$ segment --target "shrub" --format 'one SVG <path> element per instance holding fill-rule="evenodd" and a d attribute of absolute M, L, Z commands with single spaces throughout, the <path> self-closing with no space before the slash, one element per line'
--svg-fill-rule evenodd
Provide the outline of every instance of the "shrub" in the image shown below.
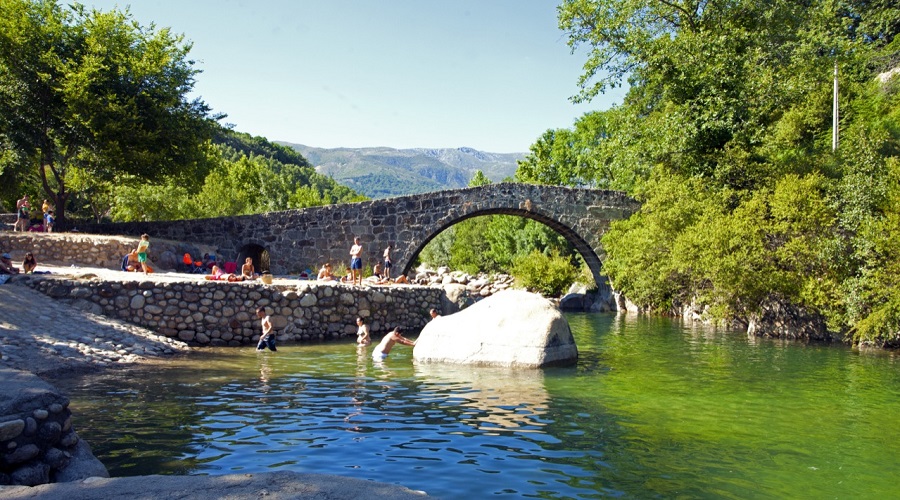
<path fill-rule="evenodd" d="M 519 284 L 529 291 L 535 292 L 550 297 L 559 297 L 575 279 L 577 274 L 569 259 L 560 256 L 558 252 L 554 251 L 548 256 L 535 249 L 531 254 L 517 259 L 514 264 L 512 273 Z"/>

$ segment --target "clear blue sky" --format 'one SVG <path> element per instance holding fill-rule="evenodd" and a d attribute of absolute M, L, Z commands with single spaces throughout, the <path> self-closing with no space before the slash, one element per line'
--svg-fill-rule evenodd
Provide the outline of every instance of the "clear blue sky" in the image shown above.
<path fill-rule="evenodd" d="M 556 2 L 549 0 L 257 0 L 81 0 L 99 10 L 128 7 L 139 24 L 171 28 L 193 42 L 192 57 L 201 71 L 194 91 L 216 111 L 229 114 L 223 123 L 232 123 L 239 132 L 318 147 L 470 147 L 491 152 L 524 152 L 546 129 L 568 127 L 587 110 L 605 109 L 621 99 L 621 92 L 603 96 L 586 105 L 574 105 L 567 99 L 578 91 L 576 83 L 586 56 L 570 54 L 564 35 L 557 29 Z"/>

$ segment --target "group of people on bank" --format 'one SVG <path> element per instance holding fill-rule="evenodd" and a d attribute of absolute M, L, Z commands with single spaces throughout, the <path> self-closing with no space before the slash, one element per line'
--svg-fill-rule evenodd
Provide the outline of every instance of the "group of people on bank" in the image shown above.
<path fill-rule="evenodd" d="M 3 253 L 0 257 L 0 274 L 13 275 L 21 273 L 33 273 L 38 264 L 32 252 L 27 252 L 23 260 L 21 270 L 13 264 L 11 255 L 8 253 Z"/>
<path fill-rule="evenodd" d="M 391 278 L 393 244 L 388 244 L 383 253 L 383 261 L 374 265 L 372 276 L 363 278 L 362 254 L 363 248 L 359 237 L 355 237 L 350 250 L 350 263 L 347 275 L 339 278 L 333 273 L 331 262 L 324 263 L 317 274 L 317 281 L 339 281 L 343 283 L 352 284 L 361 286 L 365 282 L 372 284 L 408 283 L 406 277 L 402 275 L 395 280 Z"/>
<path fill-rule="evenodd" d="M 14 231 L 52 232 L 55 224 L 55 217 L 53 207 L 49 204 L 47 200 L 43 200 L 42 207 L 43 214 L 41 223 L 32 223 L 31 216 L 31 205 L 27 194 L 20 199 L 16 201 L 16 221 L 14 227 Z"/>

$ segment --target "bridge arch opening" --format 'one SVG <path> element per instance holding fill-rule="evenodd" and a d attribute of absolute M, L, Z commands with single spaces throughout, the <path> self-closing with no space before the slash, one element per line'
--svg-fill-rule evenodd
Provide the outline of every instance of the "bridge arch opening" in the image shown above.
<path fill-rule="evenodd" d="M 251 257 L 255 270 L 259 273 L 270 272 L 271 268 L 270 256 L 268 250 L 262 246 L 254 243 L 250 243 L 241 247 L 238 252 L 238 266 L 242 265 L 247 257 Z"/>
<path fill-rule="evenodd" d="M 556 220 L 536 212 L 526 209 L 501 208 L 476 211 L 455 217 L 448 217 L 427 234 L 420 235 L 420 243 L 410 254 L 403 272 L 405 274 L 412 272 L 423 250 L 442 233 L 460 223 L 470 219 L 493 215 L 501 215 L 514 216 L 535 221 L 545 226 L 563 238 L 571 247 L 573 251 L 581 257 L 593 276 L 595 283 L 601 283 L 605 281 L 601 274 L 602 263 L 600 258 L 590 244 L 586 241 L 572 228 Z"/>

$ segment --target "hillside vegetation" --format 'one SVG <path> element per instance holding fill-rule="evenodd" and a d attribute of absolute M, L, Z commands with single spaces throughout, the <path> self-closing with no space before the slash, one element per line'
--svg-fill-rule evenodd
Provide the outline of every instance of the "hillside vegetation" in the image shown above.
<path fill-rule="evenodd" d="M 517 167 L 517 161 L 526 156 L 521 153 L 488 153 L 468 148 L 444 149 L 396 149 L 383 147 L 373 148 L 336 148 L 330 149 L 310 147 L 300 144 L 281 142 L 301 153 L 321 173 L 371 198 L 381 198 L 440 190 L 466 187 L 476 171 L 480 171 L 490 180 L 499 181 L 512 177 Z"/>

